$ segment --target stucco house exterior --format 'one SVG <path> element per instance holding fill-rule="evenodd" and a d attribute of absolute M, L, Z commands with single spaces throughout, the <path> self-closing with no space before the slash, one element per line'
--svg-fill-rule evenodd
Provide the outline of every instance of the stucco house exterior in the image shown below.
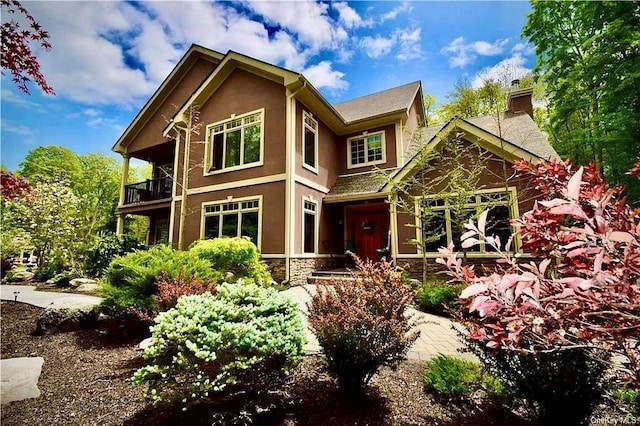
<path fill-rule="evenodd" d="M 456 118 L 447 123 L 424 128 L 424 108 L 421 82 L 413 82 L 332 106 L 303 75 L 231 51 L 224 54 L 193 44 L 113 146 L 113 150 L 123 155 L 123 181 L 118 210 L 118 232 L 122 234 L 125 215 L 142 215 L 150 217 L 149 242 L 187 246 L 197 239 L 221 236 L 247 236 L 258 246 L 275 279 L 301 284 L 312 271 L 342 265 L 346 249 L 366 258 L 376 259 L 381 252 L 399 262 L 417 263 L 423 257 L 405 241 L 416 238 L 415 227 L 405 226 L 415 219 L 397 212 L 389 201 L 392 195 L 388 183 L 376 176 L 374 169 L 383 170 L 398 181 L 415 171 L 415 154 L 424 149 L 439 150 L 455 133 L 500 162 L 557 158 L 556 154 L 532 119 L 531 90 L 516 90 L 510 94 L 509 109 L 498 117 Z M 480 207 L 483 193 L 504 193 L 503 221 L 530 207 L 533 200 L 526 182 L 514 180 L 507 184 L 494 178 L 489 167 L 476 201 L 470 200 L 470 208 Z M 126 186 L 130 157 L 153 163 L 153 179 Z M 449 218 L 445 202 L 438 205 L 444 225 Z M 420 127 L 423 136 L 417 143 L 411 134 Z M 490 257 L 492 253 L 481 250 L 468 256 Z M 442 242 L 455 238 L 448 226 Z"/>

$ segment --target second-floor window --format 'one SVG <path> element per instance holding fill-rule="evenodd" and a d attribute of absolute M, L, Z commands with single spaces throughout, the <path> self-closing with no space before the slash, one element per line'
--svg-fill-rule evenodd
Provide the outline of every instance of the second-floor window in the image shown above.
<path fill-rule="evenodd" d="M 385 145 L 384 132 L 375 132 L 377 133 L 365 134 L 347 139 L 349 140 L 347 146 L 348 148 L 348 168 L 358 167 L 383 163 L 385 162 Z"/>
<path fill-rule="evenodd" d="M 231 118 L 208 126 L 209 135 L 211 146 L 211 160 L 210 171 L 216 171 L 239 168 L 261 164 L 262 158 L 263 132 L 263 124 L 264 110 L 259 110 Z"/>
<path fill-rule="evenodd" d="M 308 113 L 303 111 L 303 164 L 309 168 L 315 171 L 317 167 L 316 162 L 317 164 L 317 136 L 318 122 Z"/>

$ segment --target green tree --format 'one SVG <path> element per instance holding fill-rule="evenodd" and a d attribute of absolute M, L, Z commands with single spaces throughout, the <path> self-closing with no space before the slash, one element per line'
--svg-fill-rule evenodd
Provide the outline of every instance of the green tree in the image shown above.
<path fill-rule="evenodd" d="M 38 261 L 39 268 L 45 267 L 54 262 L 64 265 L 70 265 L 77 268 L 80 264 L 77 246 L 79 240 L 78 229 L 78 222 L 79 199 L 74 194 L 69 187 L 61 183 L 38 183 L 33 188 L 32 196 L 25 198 L 19 198 L 15 200 L 14 205 L 16 216 L 20 218 L 15 227 L 26 231 L 29 235 L 30 244 L 34 247 Z"/>
<path fill-rule="evenodd" d="M 523 32 L 536 47 L 538 59 L 535 70 L 546 80 L 549 103 L 549 128 L 552 143 L 561 156 L 567 156 L 581 165 L 593 160 L 611 183 L 626 183 L 632 203 L 640 201 L 640 183 L 624 175 L 640 154 L 640 2 L 556 2 L 534 1 Z"/>
<path fill-rule="evenodd" d="M 21 176 L 27 178 L 32 185 L 40 183 L 65 182 L 73 188 L 82 179 L 82 164 L 76 154 L 72 151 L 66 148 L 59 146 L 52 145 L 38 147 L 29 151 L 21 163 L 17 172 Z"/>
<path fill-rule="evenodd" d="M 92 153 L 78 157 L 82 168 L 80 178 L 74 185 L 74 193 L 82 200 L 79 210 L 82 220 L 83 236 L 87 238 L 101 231 L 109 232 L 115 230 L 115 209 L 118 202 L 121 179 L 121 172 L 119 164 L 115 158 L 102 154 Z"/>

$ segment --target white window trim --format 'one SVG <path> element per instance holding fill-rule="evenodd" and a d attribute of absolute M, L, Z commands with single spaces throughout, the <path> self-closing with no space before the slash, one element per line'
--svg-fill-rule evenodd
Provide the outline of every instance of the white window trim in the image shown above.
<path fill-rule="evenodd" d="M 386 139 L 385 130 L 370 133 L 368 132 L 363 132 L 361 135 L 353 136 L 347 139 L 347 168 L 349 169 L 358 168 L 380 164 L 386 163 Z M 380 160 L 370 162 L 366 160 L 368 155 L 366 143 L 366 138 L 377 135 L 379 134 L 381 135 L 382 151 L 382 159 Z M 351 149 L 351 144 L 353 140 L 365 139 L 365 163 L 352 164 Z"/>
<path fill-rule="evenodd" d="M 415 197 L 415 228 L 418 250 L 421 251 L 423 246 L 422 241 L 420 217 L 419 211 L 421 199 L 439 199 L 453 196 L 457 193 L 447 193 L 433 194 Z M 509 197 L 507 204 L 509 209 L 510 219 L 516 218 L 520 217 L 518 204 L 517 191 L 515 187 L 510 186 L 507 190 Z M 520 240 L 516 227 L 510 224 L 511 232 L 513 238 L 511 246 L 512 250 L 505 253 L 510 254 L 521 253 L 521 247 Z M 450 209 L 446 208 L 442 208 L 445 212 L 445 220 L 447 244 L 451 243 L 452 229 L 451 231 Z M 483 243 L 479 252 L 467 252 L 465 255 L 473 257 L 496 257 L 497 253 L 486 251 Z M 505 193 L 505 187 L 497 188 L 483 189 L 474 191 L 473 195 L 489 194 L 494 193 Z M 437 252 L 426 252 L 427 255 L 432 255 L 439 257 Z M 507 241 L 501 241 L 502 246 Z M 454 242 L 458 246 L 460 242 Z"/>
<path fill-rule="evenodd" d="M 303 111 L 302 120 L 302 140 L 301 138 L 302 146 L 302 167 L 309 170 L 314 173 L 318 175 L 318 166 L 319 160 L 318 156 L 319 134 L 319 125 L 318 120 L 314 118 L 312 114 L 306 111 Z M 310 130 L 315 134 L 315 140 L 314 149 L 315 167 L 310 166 L 306 162 L 305 135 L 306 128 Z M 314 121 L 316 125 L 315 129 L 310 126 L 305 122 L 307 117 Z"/>
<path fill-rule="evenodd" d="M 307 255 L 318 254 L 319 224 L 319 203 L 315 200 L 310 197 L 302 197 L 302 203 L 301 242 L 301 253 Z M 305 213 L 310 213 L 314 215 L 314 249 L 313 253 L 309 252 L 305 252 L 305 236 L 304 232 L 305 218 Z M 315 205 L 315 211 L 312 211 L 305 208 L 305 202 L 311 203 Z"/>
<path fill-rule="evenodd" d="M 223 212 L 212 214 L 206 214 L 206 206 L 219 205 L 230 203 L 241 203 L 247 201 L 258 201 L 258 233 L 256 245 L 261 252 L 262 230 L 263 204 L 263 195 L 257 195 L 248 197 L 236 198 L 231 197 L 223 200 L 204 202 L 201 205 L 201 216 L 200 239 L 205 239 L 205 220 L 207 216 L 221 215 Z M 241 205 L 238 211 L 239 219 L 238 223 L 239 229 L 242 229 L 242 209 Z M 220 230 L 223 228 L 220 225 Z"/>
<path fill-rule="evenodd" d="M 264 165 L 264 148 L 265 142 L 264 138 L 265 126 L 265 107 L 239 115 L 233 114 L 228 118 L 210 124 L 206 126 L 206 136 L 205 163 L 203 169 L 203 175 L 208 176 L 257 167 Z M 259 113 L 261 114 L 260 139 L 260 156 L 259 161 L 230 167 L 224 167 L 218 170 L 211 170 L 213 158 L 213 128 L 232 120 L 241 119 Z M 226 143 L 223 143 L 223 150 L 222 157 L 224 162 L 226 151 Z M 241 154 L 243 153 L 244 141 L 241 139 Z"/>

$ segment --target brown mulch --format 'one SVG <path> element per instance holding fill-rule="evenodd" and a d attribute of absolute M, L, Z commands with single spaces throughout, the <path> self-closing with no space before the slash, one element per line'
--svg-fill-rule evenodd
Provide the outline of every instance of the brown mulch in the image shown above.
<path fill-rule="evenodd" d="M 142 365 L 141 351 L 136 348 L 142 337 L 123 334 L 125 330 L 113 324 L 100 323 L 96 329 L 42 336 L 32 335 L 37 317 L 42 309 L 18 303 L 2 302 L 1 307 L 1 358 L 40 356 L 44 358 L 43 370 L 38 385 L 42 393 L 39 398 L 13 402 L 2 406 L 1 425 L 158 425 L 243 424 L 242 410 L 247 407 L 220 406 L 200 406 L 184 413 L 177 407 L 152 408 L 143 401 L 143 388 L 134 386 L 130 379 L 136 369 Z M 326 372 L 319 357 L 307 356 L 291 376 L 286 390 L 269 410 L 254 419 L 252 424 L 284 425 L 289 426 L 318 425 L 524 425 L 529 423 L 509 412 L 492 406 L 481 400 L 443 401 L 424 391 L 422 381 L 424 362 L 406 361 L 395 371 L 385 368 L 371 382 L 364 398 L 354 401 L 342 394 L 334 381 Z"/>

